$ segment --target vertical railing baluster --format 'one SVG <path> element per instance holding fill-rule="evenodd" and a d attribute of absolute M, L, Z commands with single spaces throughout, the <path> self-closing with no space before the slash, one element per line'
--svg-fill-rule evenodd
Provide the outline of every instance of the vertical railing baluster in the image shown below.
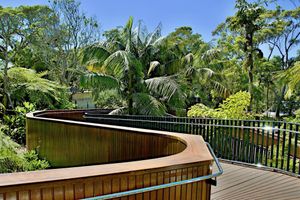
<path fill-rule="evenodd" d="M 199 125 L 198 127 L 199 123 L 199 119 L 198 118 L 194 118 L 194 124 L 195 134 L 198 135 L 199 135 Z M 204 140 L 206 139 L 204 138 L 203 138 Z"/>
<path fill-rule="evenodd" d="M 276 156 L 276 161 L 275 168 L 278 168 L 279 162 L 279 152 L 281 141 L 280 135 L 281 131 L 280 132 L 281 127 L 281 123 L 279 121 L 277 124 L 278 128 L 277 137 L 277 141 Z"/>
<path fill-rule="evenodd" d="M 216 147 L 216 132 L 214 130 L 214 125 L 216 122 L 215 123 L 216 119 L 210 119 L 209 126 L 209 130 L 211 135 L 213 135 L 213 144 L 214 142 Z"/>
<path fill-rule="evenodd" d="M 269 137 L 270 127 L 268 123 L 268 128 L 266 130 L 266 148 L 265 161 L 264 165 L 267 166 L 268 166 L 268 157 L 269 143 Z"/>
<path fill-rule="evenodd" d="M 270 127 L 272 127 L 271 131 L 272 131 L 271 135 L 272 133 L 271 143 L 271 147 L 270 162 L 270 167 L 273 167 L 273 155 L 274 157 L 273 153 L 274 149 L 274 144 L 275 140 L 274 142 L 275 138 L 274 140 L 275 136 L 274 134 L 275 128 L 275 124 L 276 123 L 272 122 L 272 126 Z"/>
<path fill-rule="evenodd" d="M 226 149 L 227 153 L 227 159 L 230 159 L 232 151 L 231 153 L 231 143 L 232 127 L 230 126 L 231 124 L 231 120 L 227 120 L 227 121 L 226 125 L 228 126 L 227 131 L 228 129 L 226 136 L 226 141 L 227 151 Z"/>
<path fill-rule="evenodd" d="M 242 155 L 241 160 L 243 162 L 245 162 L 245 131 L 247 131 L 247 128 L 245 128 L 245 121 L 241 121 L 243 127 L 241 137 L 242 135 L 241 142 L 241 146 L 240 144 L 241 148 L 241 157 Z"/>
<path fill-rule="evenodd" d="M 203 138 L 207 143 L 208 141 L 205 134 L 202 134 L 202 125 L 203 121 L 202 123 L 202 118 L 198 118 L 198 128 L 199 128 L 198 133 L 200 136 L 201 134 Z"/>
<path fill-rule="evenodd" d="M 172 124 L 171 122 L 171 128 L 172 126 L 171 130 L 172 132 L 176 132 L 176 118 L 173 117 L 171 120 Z"/>
<path fill-rule="evenodd" d="M 217 134 L 218 136 L 217 138 L 219 143 L 219 147 L 220 153 L 222 157 L 222 158 L 226 158 L 225 150 L 224 149 L 226 144 L 225 143 L 225 135 L 226 133 L 225 120 L 218 120 L 218 123 L 223 126 L 222 127 L 221 130 L 220 128 Z"/>
<path fill-rule="evenodd" d="M 296 165 L 298 146 L 298 135 L 299 125 L 297 124 L 295 128 L 295 136 L 294 147 L 293 162 L 293 170 L 292 168 L 293 173 L 296 173 Z M 300 164 L 300 161 L 299 162 Z"/>
<path fill-rule="evenodd" d="M 289 151 L 291 151 L 292 135 L 291 131 L 293 131 L 293 129 L 292 124 L 289 124 L 288 137 L 288 146 L 287 161 L 287 171 L 291 170 L 290 169 L 290 156 L 291 152 Z"/>
<path fill-rule="evenodd" d="M 260 159 L 260 163 L 263 163 L 264 147 L 264 135 L 265 125 L 265 121 L 263 121 L 262 126 L 263 127 L 259 127 L 258 132 L 260 133 L 261 130 L 261 146 Z"/>
<path fill-rule="evenodd" d="M 239 130 L 238 126 L 237 128 L 238 124 L 237 120 L 234 120 L 234 127 L 235 125 L 234 132 L 234 149 L 233 147 L 234 155 L 234 160 L 238 160 L 238 155 L 237 146 L 238 148 L 237 141 L 237 134 Z"/>
<path fill-rule="evenodd" d="M 245 138 L 246 136 L 245 140 L 246 144 L 245 143 L 246 150 L 245 155 L 246 157 L 245 162 L 246 160 L 249 164 L 250 158 L 249 152 L 250 144 L 250 123 L 249 121 L 245 121 L 246 133 Z"/>
<path fill-rule="evenodd" d="M 230 127 L 231 125 L 230 134 L 230 146 L 231 160 L 234 160 L 235 155 L 234 146 L 235 146 L 234 143 L 235 142 L 234 137 L 235 131 L 234 124 L 234 120 L 230 120 Z"/>
<path fill-rule="evenodd" d="M 206 135 L 207 139 L 208 142 L 209 140 L 211 145 L 211 137 L 208 133 L 207 131 L 206 133 L 206 125 L 208 122 L 208 120 L 206 119 L 201 120 L 203 121 L 202 131 L 203 133 L 202 134 Z"/>
<path fill-rule="evenodd" d="M 285 154 L 284 156 L 285 150 L 286 136 L 286 122 L 284 122 L 284 125 L 283 130 L 284 128 L 283 132 L 283 136 L 282 149 L 281 160 L 281 164 L 280 169 L 284 169 L 284 164 Z"/>
<path fill-rule="evenodd" d="M 202 126 L 203 120 L 202 118 L 198 118 L 198 123 L 199 131 L 199 135 L 203 135 L 202 136 L 207 143 L 208 141 L 205 134 L 202 133 L 202 128 L 203 130 Z"/>
<path fill-rule="evenodd" d="M 194 120 L 196 119 L 192 118 L 187 118 L 188 120 L 189 133 L 194 134 L 195 134 L 194 127 L 194 123 L 195 125 Z"/>
<path fill-rule="evenodd" d="M 260 128 L 259 130 L 260 125 L 260 121 L 257 121 L 257 123 L 255 123 L 255 125 L 253 129 L 253 130 L 255 133 L 256 140 L 255 149 L 256 149 L 255 152 L 256 152 L 255 159 L 255 163 L 258 164 L 259 162 L 259 155 L 260 147 L 259 143 L 260 145 L 259 134 Z"/>
<path fill-rule="evenodd" d="M 238 153 L 237 151 L 238 157 L 238 161 L 241 161 L 241 153 L 240 149 L 241 143 L 241 132 L 243 131 L 242 128 L 241 124 L 242 126 L 242 122 L 240 119 L 238 122 L 239 129 L 238 132 L 238 149 L 237 147 Z"/>
<path fill-rule="evenodd" d="M 227 140 L 228 138 L 227 139 L 229 130 L 228 126 L 227 128 L 228 124 L 227 125 L 228 121 L 227 119 L 223 121 L 223 122 L 225 126 L 224 137 L 224 141 L 223 139 L 224 145 L 223 144 L 224 148 L 224 156 L 227 160 L 228 158 L 228 152 L 227 148 L 228 144 Z"/>
<path fill-rule="evenodd" d="M 216 148 L 215 152 L 217 155 L 220 154 L 220 135 L 222 135 L 222 133 L 219 124 L 220 126 L 220 120 L 216 118 L 216 119 L 213 120 L 213 135 L 215 136 L 214 139 L 216 140 L 214 140 Z M 220 155 L 221 158 L 223 158 L 223 155 Z"/>
<path fill-rule="evenodd" d="M 212 144 L 215 149 L 215 146 L 213 144 L 213 138 L 210 132 L 209 133 L 210 128 L 209 125 L 210 119 L 206 119 L 206 121 L 205 130 L 206 134 L 210 134 L 210 144 Z"/>

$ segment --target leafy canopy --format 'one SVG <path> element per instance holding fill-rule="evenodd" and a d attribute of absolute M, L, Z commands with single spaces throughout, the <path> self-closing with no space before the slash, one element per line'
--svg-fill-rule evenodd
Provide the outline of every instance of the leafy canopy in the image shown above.
<path fill-rule="evenodd" d="M 247 92 L 239 92 L 233 95 L 232 95 L 225 100 L 223 102 L 219 107 L 220 108 L 214 109 L 210 108 L 200 103 L 193 106 L 189 109 L 188 114 L 189 117 L 208 117 L 213 118 L 234 119 L 248 119 L 252 117 L 250 115 L 246 113 L 247 108 L 250 104 L 250 94 Z"/>

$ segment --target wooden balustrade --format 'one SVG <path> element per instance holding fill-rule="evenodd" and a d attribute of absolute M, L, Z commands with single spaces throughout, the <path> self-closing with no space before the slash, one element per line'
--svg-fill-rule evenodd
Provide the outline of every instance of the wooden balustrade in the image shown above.
<path fill-rule="evenodd" d="M 150 130 L 91 123 L 85 122 L 81 118 L 84 111 L 45 111 L 27 115 L 27 144 L 29 149 L 37 149 L 40 156 L 46 158 L 55 169 L 7 174 L 0 174 L 0 199 L 77 199 L 124 191 L 178 181 L 211 174 L 211 166 L 213 159 L 201 136 Z M 183 185 L 125 197 L 117 199 L 162 199 L 166 200 L 181 199 L 210 199 L 210 184 L 204 180 L 195 183 Z"/>

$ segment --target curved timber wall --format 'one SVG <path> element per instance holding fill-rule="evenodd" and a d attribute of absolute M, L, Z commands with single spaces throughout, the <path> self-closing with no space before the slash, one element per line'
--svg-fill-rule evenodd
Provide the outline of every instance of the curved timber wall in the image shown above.
<path fill-rule="evenodd" d="M 77 199 L 96 196 L 173 182 L 210 174 L 213 159 L 201 136 L 180 134 L 176 133 L 141 129 L 91 123 L 86 122 L 83 117 L 84 111 L 44 111 L 27 115 L 27 144 L 29 149 L 37 149 L 41 157 L 45 157 L 53 167 L 67 167 L 33 172 L 6 174 L 0 175 L 0 199 Z M 204 181 L 196 183 L 173 187 L 121 198 L 122 199 L 209 199 L 210 193 L 210 185 Z"/>

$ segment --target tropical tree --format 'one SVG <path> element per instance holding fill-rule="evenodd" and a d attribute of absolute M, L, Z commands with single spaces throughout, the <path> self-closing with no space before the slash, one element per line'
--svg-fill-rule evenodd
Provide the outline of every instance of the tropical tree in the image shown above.
<path fill-rule="evenodd" d="M 11 96 L 11 100 L 17 105 L 21 105 L 23 102 L 27 101 L 34 102 L 37 108 L 54 108 L 56 107 L 61 108 L 65 107 L 66 108 L 71 107 L 67 95 L 66 97 L 66 92 L 67 92 L 66 88 L 62 86 L 55 82 L 48 80 L 44 78 L 47 74 L 47 72 L 37 73 L 34 70 L 30 69 L 15 67 L 13 67 L 7 71 L 7 79 L 4 79 L 4 76 L 0 75 L 0 83 L 4 83 L 5 80 L 8 80 L 10 84 L 8 88 L 7 88 L 10 92 Z M 58 106 L 59 103 L 62 106 Z"/>
<path fill-rule="evenodd" d="M 161 42 L 161 24 L 152 33 L 148 33 L 145 27 L 143 27 L 140 21 L 135 29 L 133 26 L 133 18 L 131 17 L 128 21 L 125 27 L 113 30 L 112 34 L 106 32 L 106 35 L 113 36 L 107 38 L 107 41 L 87 47 L 82 53 L 83 57 L 82 61 L 86 64 L 89 70 L 99 74 L 93 73 L 84 77 L 82 81 L 83 86 L 90 86 L 94 88 L 94 92 L 99 92 L 99 89 L 107 89 L 118 88 L 120 92 L 127 101 L 128 114 L 144 114 L 163 115 L 166 111 L 166 107 L 157 100 L 154 96 L 161 98 L 168 102 L 176 98 L 183 97 L 178 84 L 174 81 L 175 77 L 167 76 L 156 79 L 151 79 L 145 80 L 147 72 L 147 67 L 154 64 L 151 61 L 152 56 L 157 52 L 156 47 Z"/>
<path fill-rule="evenodd" d="M 268 40 L 269 45 L 272 53 L 275 48 L 279 54 L 281 58 L 281 71 L 283 71 L 281 76 L 287 78 L 288 74 L 297 69 L 297 66 L 293 69 L 289 70 L 293 65 L 294 63 L 292 57 L 291 59 L 291 54 L 294 48 L 299 44 L 300 40 L 300 8 L 298 7 L 292 10 L 285 10 L 278 6 L 276 11 L 270 19 L 272 20 L 273 29 L 274 31 L 269 35 Z M 293 89 L 294 85 L 290 79 L 292 77 L 288 78 L 290 85 L 283 84 L 280 89 L 276 93 L 277 98 L 276 107 L 276 115 L 278 118 L 283 104 L 284 96 L 290 96 Z M 297 82 L 297 78 L 294 80 Z M 283 83 L 287 83 L 284 80 Z M 286 70 L 290 71 L 285 72 Z"/>
<path fill-rule="evenodd" d="M 29 60 L 34 62 L 27 64 L 32 66 L 36 64 L 38 69 L 42 71 L 48 71 L 49 77 L 51 79 L 57 81 L 61 84 L 67 86 L 71 86 L 75 82 L 77 82 L 80 74 L 84 71 L 84 67 L 80 64 L 80 58 L 79 54 L 81 49 L 99 40 L 99 26 L 97 21 L 93 18 L 86 15 L 81 11 L 79 2 L 75 0 L 50 0 L 50 6 L 55 16 L 52 21 L 47 24 L 47 29 L 43 31 L 35 38 L 35 43 L 30 46 L 29 57 L 32 53 L 32 59 Z M 26 60 L 26 56 L 23 60 Z"/>
<path fill-rule="evenodd" d="M 300 71 L 300 61 L 297 61 L 294 65 L 294 66 L 278 74 L 278 76 L 284 84 L 285 85 L 287 86 L 287 91 L 285 95 L 286 98 L 289 98 L 294 93 L 297 88 L 299 88 L 300 80 L 300 75 L 299 77 Z"/>
<path fill-rule="evenodd" d="M 32 40 L 37 33 L 42 29 L 46 28 L 48 22 L 51 17 L 51 9 L 45 6 L 21 6 L 14 8 L 6 8 L 0 7 L 0 59 L 3 63 L 3 70 L 1 70 L 3 77 L 3 81 L 4 105 L 8 107 L 12 106 L 10 86 L 10 83 L 8 77 L 8 71 L 11 66 L 13 61 L 18 53 L 19 53 L 32 42 Z"/>
<path fill-rule="evenodd" d="M 204 99 L 208 96 L 207 93 L 211 93 L 213 91 L 217 91 L 222 97 L 226 97 L 228 93 L 227 88 L 223 85 L 222 80 L 223 77 L 219 75 L 220 69 L 217 63 L 220 53 L 219 48 L 215 48 L 210 44 L 206 43 L 201 39 L 201 35 L 193 33 L 192 28 L 190 27 L 180 27 L 177 28 L 165 38 L 159 47 L 159 55 L 149 68 L 148 72 L 148 76 L 153 77 L 157 77 L 166 75 L 172 75 L 177 76 L 177 80 L 180 80 L 181 85 L 184 86 L 187 98 L 186 103 L 188 106 L 194 104 L 201 95 L 201 101 L 205 101 Z"/>
<path fill-rule="evenodd" d="M 263 40 L 258 33 L 266 26 L 266 19 L 262 16 L 266 11 L 260 2 L 256 2 L 250 3 L 245 0 L 236 0 L 236 7 L 237 11 L 234 16 L 228 17 L 225 23 L 222 24 L 216 29 L 215 34 L 217 33 L 229 31 L 236 37 L 235 41 L 239 46 L 243 53 L 244 60 L 243 64 L 248 74 L 248 91 L 251 95 L 251 99 L 249 109 L 252 110 L 253 93 L 254 73 L 253 75 L 254 68 L 255 58 L 262 58 L 264 53 L 259 49 L 259 45 Z"/>

